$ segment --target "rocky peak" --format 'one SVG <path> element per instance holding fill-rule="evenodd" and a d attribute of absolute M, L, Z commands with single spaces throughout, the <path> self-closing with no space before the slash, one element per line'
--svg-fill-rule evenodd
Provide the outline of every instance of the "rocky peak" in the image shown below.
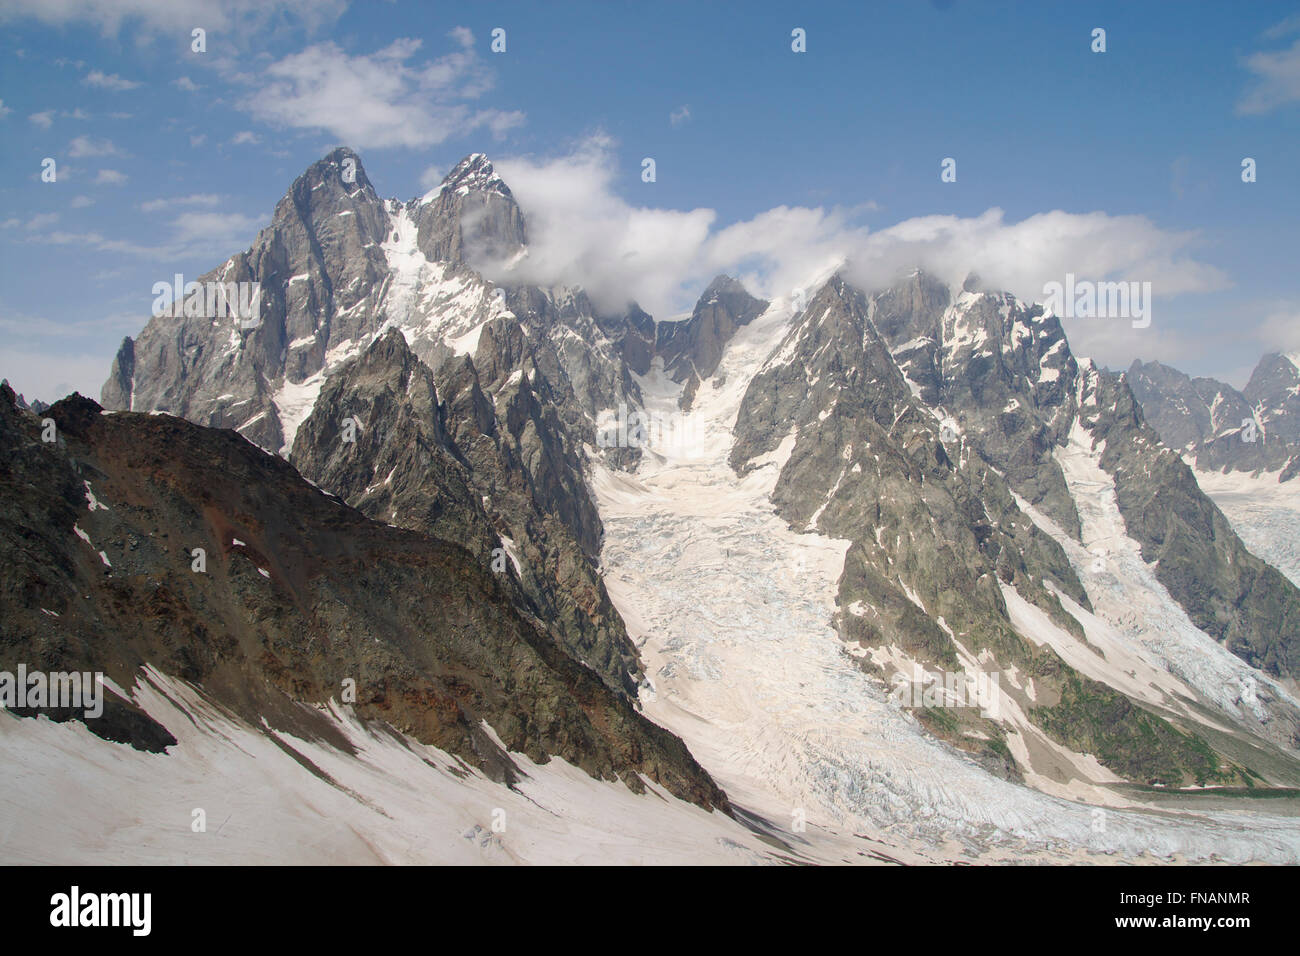
<path fill-rule="evenodd" d="M 1262 357 L 1243 392 L 1252 403 L 1268 406 L 1280 406 L 1294 400 L 1300 390 L 1300 370 L 1291 358 L 1281 353 L 1269 353 Z"/>
<path fill-rule="evenodd" d="M 131 408 L 134 374 L 134 341 L 128 336 L 123 339 L 112 365 L 110 375 L 101 390 L 101 402 L 105 408 L 127 410 Z"/>
<path fill-rule="evenodd" d="M 1146 363 L 1135 360 L 1126 373 L 1126 381 L 1143 408 L 1145 418 L 1158 432 L 1165 443 L 1173 448 L 1186 449 L 1201 441 L 1212 438 L 1224 427 L 1239 428 L 1242 420 L 1251 416 L 1249 404 L 1243 395 L 1224 383 L 1208 378 L 1193 379 L 1179 370 L 1156 361 Z"/>
<path fill-rule="evenodd" d="M 1295 356 L 1271 352 L 1262 358 L 1243 391 L 1244 396 L 1253 407 L 1255 415 L 1268 439 L 1278 451 L 1270 463 L 1270 467 L 1275 467 L 1275 461 L 1284 457 L 1291 458 L 1300 455 L 1300 414 L 1300 369 Z"/>
<path fill-rule="evenodd" d="M 751 322 L 766 310 L 768 303 L 750 295 L 739 281 L 725 275 L 718 275 L 699 298 L 690 320 L 658 323 L 656 351 L 663 356 L 666 373 L 676 382 L 687 381 L 693 374 L 700 379 L 708 378 L 716 371 L 726 344 L 739 328 Z"/>
<path fill-rule="evenodd" d="M 474 361 L 481 384 L 491 388 L 502 383 L 516 370 L 524 369 L 525 361 L 528 356 L 528 346 L 526 334 L 518 322 L 510 318 L 504 317 L 487 322 L 481 331 Z"/>
<path fill-rule="evenodd" d="M 7 406 L 15 406 L 20 409 L 27 410 L 28 407 L 21 394 L 16 395 L 7 379 L 0 380 L 0 407 Z"/>
<path fill-rule="evenodd" d="M 643 673 L 635 651 L 595 569 L 603 526 L 583 482 L 579 454 L 533 361 L 532 347 L 515 319 L 498 318 L 484 328 L 474 360 L 465 355 L 445 362 L 435 374 L 408 346 L 402 332 L 392 328 L 327 379 L 311 414 L 300 428 L 289 461 L 310 481 L 376 520 L 430 535 L 466 547 L 484 567 L 492 565 L 494 548 L 511 551 L 513 574 L 497 566 L 507 589 L 519 594 L 569 655 L 594 669 L 611 689 L 631 698 Z"/>
<path fill-rule="evenodd" d="M 7 379 L 2 379 L 0 383 L 0 403 L 9 403 L 22 410 L 30 411 L 36 414 L 42 414 L 51 406 L 37 399 L 33 399 L 29 405 L 21 393 L 15 394 Z"/>
<path fill-rule="evenodd" d="M 917 271 L 876 295 L 873 313 L 873 321 L 880 333 L 892 347 L 908 341 L 927 337 L 937 341 L 941 332 L 941 321 L 944 312 L 951 303 L 951 295 L 947 286 L 922 270 Z"/>
<path fill-rule="evenodd" d="M 379 204 L 379 198 L 367 176 L 358 154 L 346 147 L 338 147 L 311 165 L 297 177 L 277 206 L 273 223 L 292 215 L 291 208 L 304 218 L 311 218 L 312 214 L 334 213 L 352 208 L 354 204 Z"/>
<path fill-rule="evenodd" d="M 1147 419 L 1166 444 L 1192 454 L 1199 470 L 1282 471 L 1281 480 L 1289 480 L 1300 468 L 1300 376 L 1293 358 L 1273 352 L 1262 358 L 1243 392 L 1213 378 L 1191 378 L 1177 369 L 1155 362 L 1134 362 L 1125 376 Z"/>
<path fill-rule="evenodd" d="M 524 220 L 511 192 L 484 154 L 474 153 L 461 160 L 439 186 L 408 207 L 408 212 L 417 224 L 417 246 L 430 261 L 449 261 L 461 265 L 471 259 L 475 262 L 505 259 L 518 252 L 526 243 Z"/>
<path fill-rule="evenodd" d="M 490 192 L 513 200 L 511 192 L 486 155 L 481 153 L 474 153 L 465 157 L 449 172 L 440 185 L 422 198 L 422 202 L 431 200 L 444 192 Z"/>

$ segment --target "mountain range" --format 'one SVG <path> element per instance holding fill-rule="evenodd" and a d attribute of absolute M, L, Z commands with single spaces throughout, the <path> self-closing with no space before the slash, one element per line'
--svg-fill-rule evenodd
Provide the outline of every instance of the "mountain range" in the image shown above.
<path fill-rule="evenodd" d="M 1057 318 L 971 276 L 956 288 L 919 269 L 882 288 L 856 288 L 841 262 L 808 279 L 808 297 L 761 299 L 730 275 L 713 279 L 688 317 L 657 320 L 635 304 L 606 315 L 580 289 L 509 281 L 530 250 L 526 214 L 484 154 L 466 156 L 437 188 L 408 202 L 379 198 L 354 150 L 337 148 L 298 176 L 252 244 L 195 281 L 260 285 L 258 323 L 204 314 L 157 314 L 120 347 L 98 402 L 75 395 L 35 412 L 1 387 L 5 652 L 1 665 L 102 671 L 114 697 L 102 717 L 17 722 L 5 745 L 28 760 L 20 791 L 73 833 L 68 859 L 276 859 L 863 862 L 1106 858 L 1298 861 L 1294 813 L 1257 811 L 1264 794 L 1290 808 L 1300 785 L 1300 599 L 1294 554 L 1259 544 L 1294 517 L 1296 362 L 1268 355 L 1242 392 L 1150 362 L 1117 374 L 1074 354 Z M 93 843 L 81 801 L 58 789 L 79 773 L 115 792 L 92 817 L 110 836 Z M 225 843 L 192 841 L 188 815 L 202 799 L 237 821 Z M 326 844 L 301 842 L 318 816 L 344 835 Z M 284 796 L 255 805 L 240 796 L 270 779 Z"/>
<path fill-rule="evenodd" d="M 1133 362 L 1126 377 L 1146 416 L 1168 446 L 1185 454 L 1203 471 L 1276 472 L 1278 482 L 1291 481 L 1300 471 L 1300 356 L 1271 352 L 1260 360 L 1243 391 L 1211 378 L 1192 378 L 1174 368 L 1157 362 Z"/>

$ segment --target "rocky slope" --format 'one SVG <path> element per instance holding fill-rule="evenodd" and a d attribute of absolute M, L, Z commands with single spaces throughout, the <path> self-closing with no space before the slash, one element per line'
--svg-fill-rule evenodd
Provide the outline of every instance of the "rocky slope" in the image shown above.
<path fill-rule="evenodd" d="M 1199 627 L 1249 663 L 1274 676 L 1300 679 L 1300 591 L 1285 577 L 1246 549 L 1226 518 L 1201 490 L 1189 468 L 1175 451 L 1162 447 L 1154 430 L 1146 425 L 1138 402 L 1120 377 L 1095 370 L 1080 383 L 1086 413 L 1080 420 L 1103 450 L 1100 465 L 1114 476 L 1118 503 L 1130 535 L 1141 543 L 1143 559 L 1154 565 L 1156 576 Z"/>
<path fill-rule="evenodd" d="M 170 416 L 104 412 L 92 401 L 74 395 L 49 409 L 59 440 L 42 442 L 42 422 L 17 407 L 12 391 L 0 388 L 0 484 L 3 488 L 3 668 L 12 672 L 20 661 L 46 670 L 100 670 L 119 688 L 132 688 L 144 665 L 200 688 L 206 701 L 274 734 L 289 733 L 348 749 L 317 709 L 329 701 L 347 702 L 348 681 L 355 691 L 354 712 L 365 721 L 386 724 L 509 783 L 519 776 L 511 752 L 541 764 L 556 755 L 598 777 L 622 780 L 639 793 L 646 778 L 698 805 L 727 808 L 726 799 L 677 738 L 638 715 L 631 704 L 561 650 L 544 627 L 478 559 L 458 544 L 377 522 L 308 485 L 290 466 L 227 430 L 206 429 Z M 175 740 L 121 696 L 101 719 L 86 722 L 105 737 L 160 751 Z"/>
<path fill-rule="evenodd" d="M 528 349 L 518 324 L 501 319 L 482 332 L 475 362 L 466 356 L 445 362 L 438 378 L 410 351 L 400 331 L 390 330 L 329 378 L 313 411 L 301 428 L 290 461 L 303 475 L 378 521 L 427 533 L 465 546 L 480 566 L 491 569 L 518 591 L 560 644 L 614 688 L 634 698 L 642 668 L 593 565 L 602 528 L 578 467 L 580 458 L 558 415 L 550 388 L 532 360 L 509 352 Z M 357 423 L 353 442 L 342 440 L 348 419 Z"/>
<path fill-rule="evenodd" d="M 705 290 L 689 319 L 681 321 L 664 321 L 657 326 L 655 353 L 662 356 L 666 375 L 675 382 L 687 384 L 683 392 L 682 407 L 688 408 L 701 379 L 707 379 L 716 371 L 726 344 L 739 328 L 748 324 L 764 312 L 769 303 L 752 297 L 739 282 L 727 276 L 717 276 Z"/>
<path fill-rule="evenodd" d="M 1212 755 L 1174 699 L 1165 700 L 1156 717 L 1113 688 L 1075 672 L 1054 650 L 1036 647 L 1015 628 L 1005 601 L 1008 589 L 1040 609 L 1061 628 L 1083 639 L 1083 628 L 1060 599 L 1091 612 L 1088 595 L 1059 543 L 1038 527 L 1018 505 L 1022 500 L 1077 536 L 1079 520 L 1063 473 L 1053 454 L 1079 416 L 1074 384 L 1079 372 L 1057 322 L 1003 294 L 963 292 L 951 306 L 939 284 L 918 273 L 900 287 L 867 297 L 837 276 L 824 286 L 786 335 L 777 352 L 750 382 L 738 414 L 731 464 L 743 473 L 755 461 L 788 447 L 771 500 L 793 527 L 851 540 L 839 585 L 840 633 L 870 653 L 869 661 L 886 679 L 918 661 L 953 671 L 978 659 L 980 667 L 1031 678 L 1030 689 L 1002 688 L 1029 725 L 1071 749 L 1095 755 L 1109 768 L 1130 779 L 1158 779 L 1168 784 L 1236 779 L 1240 772 Z M 957 710 L 922 709 L 919 714 L 941 735 L 1014 773 L 1002 726 Z M 1280 621 L 1266 612 L 1243 617 L 1255 640 L 1271 640 Z M 1291 602 L 1290 584 L 1269 579 L 1269 601 Z M 1293 666 L 1288 659 L 1268 659 L 1271 673 Z M 1191 600 L 1191 590 L 1180 586 L 1175 595 Z M 1231 559 L 1210 565 L 1223 574 Z"/>
<path fill-rule="evenodd" d="M 1165 443 L 1188 456 L 1201 471 L 1278 472 L 1278 481 L 1288 481 L 1300 473 L 1300 371 L 1293 356 L 1274 353 L 1263 356 L 1242 392 L 1212 378 L 1191 378 L 1176 369 L 1156 362 L 1134 362 L 1126 374 L 1126 381 L 1143 408 L 1143 414 Z"/>

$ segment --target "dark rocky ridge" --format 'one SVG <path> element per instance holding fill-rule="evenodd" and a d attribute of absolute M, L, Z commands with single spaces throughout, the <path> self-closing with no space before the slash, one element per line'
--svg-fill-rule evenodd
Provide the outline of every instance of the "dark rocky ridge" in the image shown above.
<path fill-rule="evenodd" d="M 358 716 L 385 722 L 509 782 L 519 769 L 479 726 L 485 720 L 509 748 L 541 762 L 558 755 L 600 778 L 622 780 L 639 792 L 643 773 L 683 799 L 726 810 L 726 799 L 677 738 L 650 722 L 561 649 L 478 558 L 456 544 L 376 522 L 311 487 L 287 464 L 229 431 L 205 429 L 172 417 L 125 413 L 105 416 L 94 402 L 74 395 L 49 409 L 61 438 L 57 446 L 40 442 L 40 420 L 17 408 L 11 390 L 0 388 L 0 534 L 4 668 L 22 662 L 52 670 L 99 670 L 128 689 L 145 663 L 198 686 L 213 701 L 247 720 L 344 744 L 315 710 L 297 705 L 338 699 L 344 678 L 356 679 Z M 193 548 L 206 549 L 207 573 L 191 570 Z M 151 730 L 145 722 L 132 741 L 148 747 Z M 104 507 L 87 510 L 87 483 Z M 95 728 L 110 737 L 130 723 L 118 713 L 118 728 Z M 78 539 L 73 525 L 87 533 L 94 547 Z"/>
<path fill-rule="evenodd" d="M 1145 421 L 1139 404 L 1123 378 L 1098 370 L 1093 381 L 1084 384 L 1088 402 L 1081 410 L 1081 421 L 1092 432 L 1095 442 L 1106 442 L 1100 465 L 1115 478 L 1117 500 L 1129 534 L 1142 545 L 1142 559 L 1154 565 L 1156 577 L 1187 612 L 1194 623 L 1248 663 L 1274 676 L 1300 679 L 1300 592 L 1284 575 L 1247 551 L 1223 514 L 1200 489 L 1191 470 L 1176 452 L 1162 446 L 1154 430 Z"/>

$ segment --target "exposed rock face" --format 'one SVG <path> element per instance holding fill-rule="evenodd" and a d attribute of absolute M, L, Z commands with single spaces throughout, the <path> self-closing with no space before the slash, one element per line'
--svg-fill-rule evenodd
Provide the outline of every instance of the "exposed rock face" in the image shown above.
<path fill-rule="evenodd" d="M 416 353 L 435 361 L 451 352 L 444 339 L 465 333 L 505 309 L 486 284 L 459 264 L 466 242 L 477 243 L 498 226 L 506 230 L 504 243 L 515 236 L 509 224 L 519 217 L 508 192 L 481 162 L 460 164 L 450 188 L 404 205 L 377 197 L 357 154 L 340 147 L 316 163 L 295 181 L 251 247 L 197 281 L 259 283 L 261 288 L 260 325 L 253 329 L 231 317 L 155 315 L 132 345 L 125 344 L 102 395 L 107 408 L 168 411 L 205 425 L 233 428 L 266 449 L 287 454 L 296 430 L 329 371 L 368 343 L 388 320 L 408 326 Z M 427 260 L 420 245 L 458 257 L 444 261 Z M 484 197 L 467 191 L 472 185 L 489 191 Z M 474 219 L 463 228 L 458 214 Z"/>
<path fill-rule="evenodd" d="M 655 348 L 657 329 L 653 318 L 633 303 L 625 315 L 616 319 L 610 318 L 596 318 L 601 330 L 609 339 L 613 349 L 631 371 L 641 375 L 648 373 L 656 353 Z"/>
<path fill-rule="evenodd" d="M 165 411 L 209 426 L 232 428 L 266 448 L 278 451 L 287 441 L 283 406 L 276 401 L 282 383 L 304 380 L 323 367 L 328 349 L 359 337 L 375 319 L 378 282 L 389 272 L 382 245 L 387 231 L 387 215 L 354 152 L 339 148 L 300 175 L 276 208 L 270 226 L 261 231 L 250 249 L 196 280 L 201 283 L 259 283 L 261 326 L 251 329 L 234 316 L 156 314 L 130 348 L 120 350 L 117 367 L 101 395 L 108 407 Z M 345 163 L 354 168 L 355 182 L 344 182 Z M 124 362 L 132 367 L 133 377 L 125 376 Z"/>
<path fill-rule="evenodd" d="M 1252 405 L 1258 408 L 1261 420 L 1287 442 L 1300 441 L 1300 370 L 1296 356 L 1271 353 L 1262 357 L 1246 386 L 1243 393 Z"/>
<path fill-rule="evenodd" d="M 738 281 L 724 275 L 716 277 L 702 295 L 689 320 L 677 322 L 662 322 L 658 324 L 655 350 L 663 357 L 666 374 L 675 382 L 685 382 L 692 374 L 701 379 L 710 377 L 716 370 L 726 344 L 740 327 L 747 325 L 766 310 L 768 303 L 751 296 Z"/>
<path fill-rule="evenodd" d="M 1142 544 L 1142 558 L 1155 566 L 1155 574 L 1198 626 L 1251 665 L 1273 675 L 1300 679 L 1300 591 L 1278 571 L 1248 552 L 1221 512 L 1201 491 L 1191 471 L 1178 454 L 1162 446 L 1154 430 L 1145 424 L 1140 406 L 1122 378 L 1093 369 L 1081 385 L 1084 400 L 1080 421 L 1105 448 L 1100 464 L 1114 476 L 1118 503 L 1130 535 Z"/>
<path fill-rule="evenodd" d="M 1193 379 L 1176 369 L 1158 362 L 1143 363 L 1135 360 L 1126 375 L 1127 384 L 1141 404 L 1146 421 L 1156 429 L 1167 446 L 1177 450 L 1194 449 L 1196 445 L 1228 428 L 1239 429 L 1243 420 L 1254 417 L 1249 403 L 1241 392 L 1211 378 Z"/>
<path fill-rule="evenodd" d="M 423 532 L 462 545 L 477 555 L 488 554 L 498 543 L 478 497 L 468 485 L 466 471 L 446 433 L 432 372 L 413 355 L 399 331 L 391 330 L 327 381 L 312 414 L 301 427 L 290 461 L 307 479 L 378 521 Z"/>
<path fill-rule="evenodd" d="M 1279 480 L 1287 481 L 1300 471 L 1300 374 L 1294 357 L 1275 353 L 1264 355 L 1243 392 L 1211 378 L 1190 378 L 1182 372 L 1156 362 L 1134 362 L 1125 378 L 1142 407 L 1144 416 L 1166 443 L 1193 458 L 1199 469 L 1221 471 L 1280 471 Z"/>
<path fill-rule="evenodd" d="M 311 705 L 341 699 L 345 680 L 356 681 L 356 713 L 365 720 L 387 723 L 509 782 L 519 771 L 482 726 L 488 723 L 508 748 L 541 762 L 558 755 L 598 777 L 621 779 L 639 793 L 642 773 L 685 800 L 726 809 L 726 799 L 675 737 L 648 721 L 559 648 L 484 564 L 457 544 L 372 521 L 303 482 L 290 466 L 229 432 L 205 429 L 172 417 L 124 413 L 106 416 L 89 400 L 74 395 L 49 409 L 58 427 L 58 444 L 42 443 L 40 421 L 17 408 L 12 391 L 0 388 L 0 543 L 5 629 L 0 666 L 99 671 L 129 689 L 145 664 L 198 685 L 212 702 L 268 729 L 324 738 L 345 747 Z M 102 720 L 87 722 L 97 733 L 160 752 L 170 744 L 164 731 L 116 697 Z M 195 548 L 205 551 L 206 569 L 194 571 Z"/>
<path fill-rule="evenodd" d="M 839 595 L 841 635 L 867 650 L 865 661 L 887 661 L 896 653 L 951 668 L 979 651 L 1003 669 L 1033 676 L 1036 695 L 1016 702 L 1038 729 L 1066 747 L 1095 754 L 1110 768 L 1132 779 L 1174 781 L 1239 779 L 1230 762 L 1216 756 L 1168 709 L 1156 714 L 1105 685 L 1077 673 L 1049 649 L 1028 643 L 1012 625 L 1001 589 L 1010 586 L 1078 637 L 1083 633 L 1056 595 L 1088 608 L 1087 594 L 1060 546 L 1024 514 L 1011 493 L 1019 494 L 1077 537 L 1080 525 L 1065 478 L 1053 454 L 1078 419 L 1077 367 L 1057 322 L 1003 294 L 962 292 L 953 302 L 938 284 L 918 273 L 893 289 L 867 296 L 836 277 L 815 296 L 763 369 L 751 380 L 737 420 L 732 465 L 743 473 L 757 459 L 790 449 L 772 496 L 780 514 L 795 527 L 850 539 Z M 986 766 L 1014 774 L 998 724 L 933 710 L 917 713 L 934 732 L 975 753 Z M 1247 627 L 1256 637 L 1289 620 L 1256 615 Z M 1267 581 L 1268 601 L 1290 601 L 1277 572 Z M 1203 588 L 1238 554 L 1199 573 Z M 1134 520 L 1129 531 L 1141 542 L 1152 536 Z M 1193 482 L 1186 492 L 1213 512 Z M 1170 588 L 1176 598 L 1191 603 L 1187 589 Z"/>
<path fill-rule="evenodd" d="M 945 286 L 919 271 L 899 285 L 871 298 L 871 318 L 920 399 L 947 419 L 950 434 L 960 436 L 1000 470 L 1014 491 L 1052 517 L 1059 525 L 1077 535 L 1080 522 L 1052 451 L 1068 430 L 1074 412 L 1068 384 L 1076 367 L 1059 322 L 1036 306 L 1028 308 L 1007 293 L 962 292 L 954 302 Z"/>
<path fill-rule="evenodd" d="M 493 569 L 569 653 L 593 669 L 614 690 L 634 697 L 642 672 L 636 653 L 593 565 L 602 529 L 579 468 L 580 458 L 556 411 L 557 404 L 531 356 L 518 324 L 504 319 L 482 331 L 478 353 L 484 374 L 466 357 L 443 364 L 438 387 L 433 373 L 409 350 L 401 333 L 392 329 L 328 380 L 310 418 L 304 423 L 290 460 L 305 476 L 378 521 L 423 532 L 465 546 L 479 565 Z M 343 440 L 347 421 L 352 420 L 352 442 Z"/>
<path fill-rule="evenodd" d="M 519 251 L 526 243 L 524 221 L 509 189 L 484 154 L 472 154 L 464 159 L 450 172 L 441 185 L 415 203 L 410 213 L 417 226 L 417 242 L 420 250 L 428 260 L 466 264 L 469 259 L 501 259 Z"/>
<path fill-rule="evenodd" d="M 643 336 L 649 317 L 634 306 L 622 317 L 599 317 L 586 293 L 579 289 L 540 289 L 533 287 L 519 287 L 510 290 L 505 299 L 532 343 L 545 343 L 544 354 L 538 353 L 537 360 L 555 367 L 547 369 L 551 381 L 564 383 L 574 405 L 566 413 L 591 420 L 602 411 L 625 401 L 640 402 L 640 391 L 622 357 L 627 348 L 635 354 L 639 347 L 636 339 Z"/>
<path fill-rule="evenodd" d="M 102 399 L 106 407 L 130 410 L 135 375 L 134 342 L 130 337 L 125 337 L 114 359 L 109 379 L 102 388 Z"/>

